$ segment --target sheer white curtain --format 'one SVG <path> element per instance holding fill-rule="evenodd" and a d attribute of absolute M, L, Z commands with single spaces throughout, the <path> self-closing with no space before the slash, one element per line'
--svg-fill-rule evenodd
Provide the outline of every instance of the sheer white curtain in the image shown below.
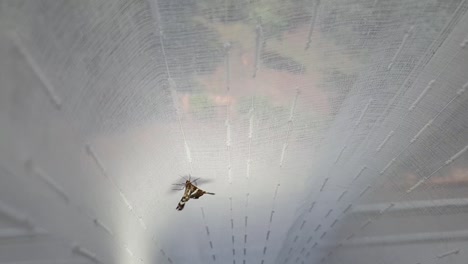
<path fill-rule="evenodd" d="M 281 0 L 137 0 L 133 1 L 0 1 L 0 216 L 0 263 L 259 263 L 465 263 L 468 235 L 468 95 L 468 2 L 464 0 L 355 0 L 351 1 Z M 217 194 L 190 200 L 181 212 L 174 210 L 183 192 L 172 192 L 173 184 L 183 181 L 181 174 L 201 179 L 199 187 Z"/>

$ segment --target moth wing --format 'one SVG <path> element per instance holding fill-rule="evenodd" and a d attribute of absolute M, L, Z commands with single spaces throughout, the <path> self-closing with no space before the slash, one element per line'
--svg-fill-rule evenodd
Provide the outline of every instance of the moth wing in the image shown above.
<path fill-rule="evenodd" d="M 200 197 L 204 194 L 206 193 L 202 190 L 197 188 L 190 196 L 190 198 L 195 199 L 199 199 L 199 197 Z"/>

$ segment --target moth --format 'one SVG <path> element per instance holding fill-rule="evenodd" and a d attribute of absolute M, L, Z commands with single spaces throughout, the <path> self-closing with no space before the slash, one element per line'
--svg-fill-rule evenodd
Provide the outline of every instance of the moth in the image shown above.
<path fill-rule="evenodd" d="M 205 194 L 215 195 L 215 193 L 209 192 L 207 192 L 199 188 L 195 185 L 198 178 L 192 181 L 190 178 L 191 177 L 189 174 L 189 179 L 186 179 L 185 183 L 177 184 L 173 184 L 176 185 L 182 186 L 182 189 L 174 189 L 177 190 L 181 190 L 185 189 L 184 194 L 178 204 L 176 208 L 176 210 L 180 211 L 184 209 L 186 202 L 187 202 L 191 199 L 198 199 Z"/>

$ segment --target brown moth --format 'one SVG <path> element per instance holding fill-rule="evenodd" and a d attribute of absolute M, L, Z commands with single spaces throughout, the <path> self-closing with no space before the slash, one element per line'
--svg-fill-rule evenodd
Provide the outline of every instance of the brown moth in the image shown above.
<path fill-rule="evenodd" d="M 215 195 L 213 194 L 215 193 L 207 192 L 199 188 L 195 185 L 197 179 L 192 181 L 190 180 L 190 176 L 189 174 L 189 179 L 185 181 L 184 187 L 185 189 L 184 194 L 178 204 L 176 208 L 177 210 L 182 211 L 184 207 L 186 202 L 187 202 L 191 199 L 198 199 L 205 194 Z M 178 185 L 183 185 L 181 184 L 175 184 Z"/>

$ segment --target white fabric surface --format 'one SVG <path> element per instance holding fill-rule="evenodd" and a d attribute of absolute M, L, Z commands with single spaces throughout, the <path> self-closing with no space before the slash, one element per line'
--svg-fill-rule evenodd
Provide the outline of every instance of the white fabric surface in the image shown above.
<path fill-rule="evenodd" d="M 15 1 L 4 0 L 0 6 L 0 263 L 191 263 L 276 264 L 293 263 L 465 263 L 468 256 L 468 100 L 468 1 L 464 0 L 294 0 L 267 0 Z M 199 187 L 217 194 L 189 201 L 182 212 L 174 210 L 183 192 L 171 193 L 172 184 L 189 174 L 209 181 Z"/>

